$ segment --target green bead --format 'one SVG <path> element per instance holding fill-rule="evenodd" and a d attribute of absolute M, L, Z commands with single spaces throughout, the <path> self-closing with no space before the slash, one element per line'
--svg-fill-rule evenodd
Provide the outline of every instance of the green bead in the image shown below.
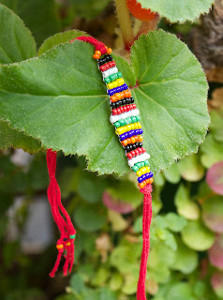
<path fill-rule="evenodd" d="M 114 124 L 116 128 L 119 128 L 121 125 L 119 121 L 116 121 L 118 122 L 114 122 L 116 123 Z"/>
<path fill-rule="evenodd" d="M 141 168 L 145 166 L 144 161 L 140 162 L 140 168 Z"/>
<path fill-rule="evenodd" d="M 131 118 L 129 117 L 125 119 L 126 121 L 126 125 L 133 123 L 131 122 Z"/>
<path fill-rule="evenodd" d="M 117 73 L 118 78 L 121 78 L 122 77 L 122 73 L 120 72 Z"/>
<path fill-rule="evenodd" d="M 132 167 L 132 169 L 135 173 L 136 172 L 140 169 L 135 165 Z"/>
<path fill-rule="evenodd" d="M 104 80 L 106 84 L 110 83 L 110 78 L 108 77 L 107 76 Z"/>
<path fill-rule="evenodd" d="M 142 118 L 138 115 L 137 117 L 136 115 L 137 118 L 138 123 L 141 119 Z"/>
<path fill-rule="evenodd" d="M 134 123 L 137 122 L 137 119 L 134 115 L 132 118 L 132 122 Z"/>
<path fill-rule="evenodd" d="M 138 169 L 140 169 L 140 163 L 136 163 L 135 166 L 137 166 Z"/>
<path fill-rule="evenodd" d="M 68 236 L 71 238 L 69 239 L 75 239 L 76 235 L 75 234 L 73 235 Z"/>
<path fill-rule="evenodd" d="M 116 73 L 111 75 L 110 76 L 111 81 L 115 81 L 118 77 Z"/>
<path fill-rule="evenodd" d="M 125 125 L 125 120 L 123 119 L 119 121 L 122 127 L 123 126 Z"/>

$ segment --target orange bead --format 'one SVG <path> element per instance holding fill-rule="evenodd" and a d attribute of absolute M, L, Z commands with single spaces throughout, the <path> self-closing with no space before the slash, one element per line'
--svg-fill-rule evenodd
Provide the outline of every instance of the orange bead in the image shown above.
<path fill-rule="evenodd" d="M 119 93 L 117 93 L 116 96 L 119 101 L 121 98 L 121 94 Z"/>
<path fill-rule="evenodd" d="M 99 55 L 95 54 L 93 56 L 94 59 L 99 59 L 101 57 Z"/>
<path fill-rule="evenodd" d="M 112 49 L 111 48 L 107 48 L 107 54 L 111 54 L 112 53 Z"/>
<path fill-rule="evenodd" d="M 101 52 L 98 50 L 94 52 L 96 53 L 94 54 L 101 56 Z"/>
<path fill-rule="evenodd" d="M 131 92 L 129 90 L 125 90 L 127 91 L 124 91 L 125 95 L 125 97 L 131 97 Z"/>
<path fill-rule="evenodd" d="M 122 144 L 125 146 L 129 145 L 128 144 L 128 142 L 129 141 L 126 140 L 122 141 Z"/>
<path fill-rule="evenodd" d="M 112 97 L 110 98 L 112 102 L 116 102 L 117 100 L 117 96 L 115 94 L 114 96 L 110 96 Z"/>
<path fill-rule="evenodd" d="M 143 141 L 143 137 L 141 136 L 142 135 L 138 136 L 138 141 L 141 142 Z"/>
<path fill-rule="evenodd" d="M 121 98 L 119 99 L 123 99 L 125 96 L 124 92 L 121 92 L 119 93 Z"/>
<path fill-rule="evenodd" d="M 131 143 L 131 139 L 129 138 L 127 140 L 129 145 Z"/>
<path fill-rule="evenodd" d="M 62 249 L 64 247 L 63 244 L 59 244 L 57 245 L 56 246 L 57 249 Z"/>
<path fill-rule="evenodd" d="M 140 183 L 138 184 L 140 188 L 144 188 L 145 186 L 145 182 Z"/>
<path fill-rule="evenodd" d="M 131 137 L 131 143 L 135 143 L 136 142 L 135 137 Z"/>

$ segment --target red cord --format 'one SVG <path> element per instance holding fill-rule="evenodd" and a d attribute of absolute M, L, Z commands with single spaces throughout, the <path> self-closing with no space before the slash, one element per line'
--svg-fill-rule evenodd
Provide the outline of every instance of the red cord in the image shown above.
<path fill-rule="evenodd" d="M 107 53 L 107 50 L 106 45 L 92 37 L 84 36 L 80 36 L 82 37 L 78 37 L 75 39 L 71 40 L 71 42 L 75 41 L 76 39 L 79 40 L 90 43 L 91 44 L 95 47 L 95 51 L 98 50 L 100 51 L 102 55 Z"/>
<path fill-rule="evenodd" d="M 139 277 L 137 291 L 137 300 L 146 300 L 145 285 L 146 276 L 147 268 L 147 262 L 149 253 L 150 245 L 150 228 L 152 216 L 152 195 L 151 197 L 152 188 L 151 184 L 150 184 L 141 189 L 140 188 L 140 192 L 144 194 L 143 205 L 143 248 L 141 256 L 141 261 Z"/>

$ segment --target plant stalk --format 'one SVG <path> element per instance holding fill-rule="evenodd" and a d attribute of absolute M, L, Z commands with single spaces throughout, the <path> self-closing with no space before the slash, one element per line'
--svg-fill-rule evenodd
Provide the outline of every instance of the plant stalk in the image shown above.
<path fill-rule="evenodd" d="M 129 49 L 132 44 L 133 44 L 134 40 L 134 36 L 132 26 L 128 9 L 127 5 L 126 0 L 115 0 L 116 9 L 118 17 L 118 19 L 124 43 L 126 49 Z"/>

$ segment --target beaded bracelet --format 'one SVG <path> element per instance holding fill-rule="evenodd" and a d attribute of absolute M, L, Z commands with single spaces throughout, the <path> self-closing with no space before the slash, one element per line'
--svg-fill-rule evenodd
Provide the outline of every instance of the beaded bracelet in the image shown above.
<path fill-rule="evenodd" d="M 123 80 L 122 73 L 118 71 L 116 64 L 111 55 L 113 49 L 105 47 L 107 48 L 106 54 L 102 55 L 101 51 L 96 50 L 92 58 L 97 59 L 98 67 L 101 72 L 103 79 L 107 86 L 107 93 L 110 97 L 110 105 L 112 113 L 110 119 L 111 123 L 115 126 L 116 130 L 115 131 L 118 136 L 121 143 L 124 148 L 128 160 L 128 164 L 138 177 L 138 184 L 140 188 L 144 188 L 147 185 L 153 183 L 153 174 L 150 170 L 149 161 L 150 156 L 142 146 L 143 137 L 142 136 L 143 131 L 141 127 L 139 112 L 134 102 L 134 99 L 128 86 Z"/>
<path fill-rule="evenodd" d="M 145 283 L 148 257 L 150 245 L 150 239 L 149 234 L 152 215 L 152 199 L 151 194 L 152 190 L 153 174 L 150 170 L 149 160 L 150 156 L 143 146 L 143 132 L 140 120 L 139 111 L 135 103 L 128 85 L 124 81 L 122 73 L 118 71 L 116 64 L 111 55 L 112 51 L 111 48 L 107 48 L 104 44 L 91 37 L 79 37 L 75 39 L 90 43 L 95 47 L 95 51 L 93 58 L 97 60 L 98 67 L 102 74 L 103 79 L 107 86 L 107 93 L 110 98 L 110 105 L 111 111 L 110 122 L 114 125 L 116 134 L 118 135 L 120 142 L 124 149 L 128 162 L 129 167 L 136 173 L 140 192 L 144 193 L 143 206 L 143 246 L 141 258 L 140 272 L 139 277 L 137 291 L 137 300 L 146 300 L 145 289 Z M 55 177 L 57 152 L 47 149 L 47 163 L 50 179 L 50 183 L 48 189 L 48 197 L 52 212 L 53 217 L 57 225 L 60 232 L 60 238 L 58 239 L 56 247 L 58 251 L 56 262 L 50 274 L 51 277 L 54 277 L 60 263 L 63 253 L 65 260 L 63 271 L 64 275 L 71 272 L 74 260 L 74 241 L 76 237 L 76 231 L 72 224 L 69 216 L 62 204 L 60 190 Z"/>

